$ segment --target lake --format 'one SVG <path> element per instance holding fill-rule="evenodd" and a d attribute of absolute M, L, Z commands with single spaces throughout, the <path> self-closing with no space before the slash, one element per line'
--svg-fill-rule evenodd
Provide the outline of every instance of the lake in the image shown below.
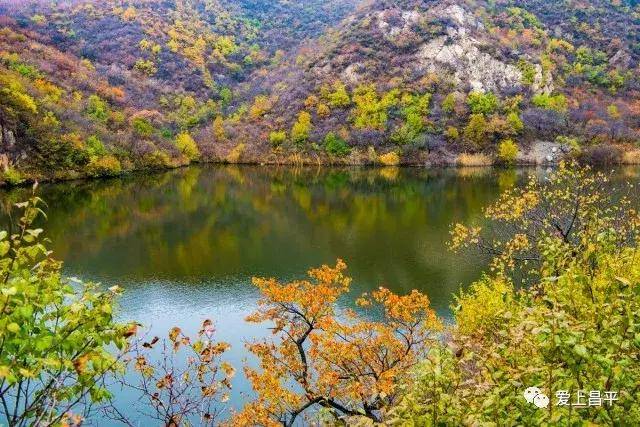
<path fill-rule="evenodd" d="M 152 334 L 165 335 L 174 324 L 193 333 L 206 317 L 215 321 L 217 338 L 233 345 L 227 357 L 241 373 L 246 341 L 268 334 L 265 326 L 245 323 L 244 318 L 254 309 L 258 295 L 251 282 L 252 276 L 268 276 L 284 280 L 303 277 L 308 268 L 344 259 L 353 280 L 353 296 L 383 285 L 403 294 L 415 288 L 427 293 L 439 314 L 449 317 L 452 294 L 481 275 L 483 260 L 457 257 L 446 249 L 451 223 L 480 221 L 482 208 L 494 201 L 501 191 L 524 182 L 529 173 L 544 174 L 544 170 L 380 168 L 301 168 L 266 166 L 215 166 L 211 165 L 107 180 L 42 185 L 38 193 L 48 204 L 45 228 L 56 257 L 65 261 L 65 274 L 124 288 L 119 304 L 119 319 L 140 321 Z M 28 196 L 26 189 L 0 192 L 3 228 L 6 226 L 8 206 Z M 232 405 L 240 407 L 249 388 L 240 374 L 235 378 Z M 620 177 L 637 181 L 637 168 L 617 172 Z M 122 401 L 135 401 L 134 395 L 116 391 Z"/>

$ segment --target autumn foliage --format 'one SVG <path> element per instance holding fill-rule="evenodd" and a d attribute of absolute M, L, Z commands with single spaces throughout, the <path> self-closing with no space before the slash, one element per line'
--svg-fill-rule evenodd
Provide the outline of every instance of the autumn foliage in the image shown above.
<path fill-rule="evenodd" d="M 311 409 L 322 408 L 325 413 L 337 418 L 363 415 L 373 420 L 381 420 L 385 407 L 394 402 L 398 395 L 396 385 L 428 350 L 441 326 L 433 311 L 429 307 L 429 298 L 415 290 L 407 296 L 398 296 L 383 287 L 358 299 L 358 305 L 365 309 L 363 313 L 338 309 L 338 300 L 348 292 L 351 279 L 344 275 L 345 264 L 339 259 L 335 267 L 326 266 L 308 271 L 309 279 L 283 283 L 273 279 L 254 279 L 254 283 L 263 294 L 258 310 L 247 319 L 251 322 L 273 324 L 273 339 L 250 343 L 247 348 L 260 360 L 260 369 L 246 367 L 245 372 L 258 396 L 256 400 L 248 404 L 233 420 L 234 425 L 291 425 Z"/>
<path fill-rule="evenodd" d="M 504 192 L 496 203 L 484 209 L 485 228 L 480 224 L 457 224 L 452 227 L 450 248 L 462 253 L 468 250 L 477 251 L 490 259 L 492 270 L 502 272 L 516 269 L 527 275 L 538 275 L 540 265 L 544 258 L 543 248 L 547 245 L 549 239 L 557 239 L 577 253 L 586 251 L 600 234 L 610 229 L 618 231 L 612 236 L 617 247 L 636 241 L 640 234 L 638 214 L 634 208 L 630 196 L 634 190 L 632 186 L 623 186 L 614 202 L 607 188 L 611 185 L 609 179 L 603 172 L 594 172 L 588 167 L 580 167 L 574 162 L 566 163 L 562 162 L 556 171 L 544 180 L 531 176 L 526 185 Z"/>

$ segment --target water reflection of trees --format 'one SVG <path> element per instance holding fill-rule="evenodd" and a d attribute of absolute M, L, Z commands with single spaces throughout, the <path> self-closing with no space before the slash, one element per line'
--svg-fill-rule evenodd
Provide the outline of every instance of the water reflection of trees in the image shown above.
<path fill-rule="evenodd" d="M 41 195 L 50 206 L 47 233 L 53 241 L 56 254 L 81 271 L 98 275 L 146 279 L 221 277 L 232 275 L 272 275 L 284 278 L 298 275 L 310 266 L 332 262 L 339 256 L 347 261 L 358 287 L 385 284 L 398 290 L 429 286 L 432 297 L 446 296 L 475 269 L 465 269 L 444 250 L 450 223 L 477 219 L 482 208 L 497 196 L 498 190 L 515 184 L 525 173 L 521 171 L 501 171 L 488 169 L 454 170 L 344 168 L 340 169 L 212 166 L 177 170 L 151 175 L 134 175 L 105 181 L 77 182 L 42 186 Z M 4 213 L 11 203 L 25 197 L 25 189 L 2 194 Z"/>

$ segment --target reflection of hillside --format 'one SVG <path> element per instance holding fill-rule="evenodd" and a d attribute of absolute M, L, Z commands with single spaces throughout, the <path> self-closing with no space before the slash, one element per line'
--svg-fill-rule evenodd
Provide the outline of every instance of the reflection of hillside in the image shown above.
<path fill-rule="evenodd" d="M 269 271 L 283 259 L 300 259 L 300 267 L 319 262 L 327 262 L 336 256 L 380 262 L 429 250 L 425 239 L 439 246 L 446 236 L 451 211 L 476 212 L 494 191 L 478 191 L 475 183 L 450 184 L 457 179 L 450 173 L 431 174 L 415 170 L 394 170 L 392 180 L 389 171 L 362 169 L 348 170 L 276 169 L 213 167 L 184 169 L 151 176 L 139 176 L 101 182 L 75 183 L 45 186 L 41 194 L 51 206 L 47 228 L 58 256 L 86 268 L 108 271 L 115 267 L 122 275 L 137 277 L 169 277 L 180 275 L 230 274 L 252 269 L 253 264 L 260 271 Z M 391 277 L 401 278 L 408 272 L 402 262 L 394 262 L 386 267 Z M 317 259 L 301 260 L 312 253 L 323 255 Z M 369 269 L 364 267 L 362 273 L 366 275 Z"/>
<path fill-rule="evenodd" d="M 361 289 L 382 284 L 398 289 L 427 288 L 434 299 L 446 300 L 459 283 L 467 281 L 478 273 L 446 251 L 444 246 L 451 222 L 478 219 L 482 208 L 495 198 L 499 191 L 521 182 L 526 174 L 522 171 L 485 170 L 481 173 L 469 174 L 466 170 L 384 169 L 346 169 L 232 167 L 213 166 L 175 170 L 155 175 L 140 175 L 99 182 L 80 182 L 42 186 L 41 195 L 50 206 L 47 233 L 54 243 L 57 256 L 66 260 L 70 271 L 92 277 L 126 278 L 128 283 L 155 280 L 191 282 L 234 276 L 270 275 L 284 278 L 303 273 L 309 266 L 332 262 L 339 256 L 346 260 L 355 279 L 355 287 Z M 26 197 L 28 190 L 18 190 L 2 196 L 3 204 Z"/>

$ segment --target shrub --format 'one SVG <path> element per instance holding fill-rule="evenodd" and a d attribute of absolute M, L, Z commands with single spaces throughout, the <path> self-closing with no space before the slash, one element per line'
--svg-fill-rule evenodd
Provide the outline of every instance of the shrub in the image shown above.
<path fill-rule="evenodd" d="M 359 85 L 354 91 L 353 100 L 356 105 L 353 114 L 354 127 L 357 129 L 370 129 L 385 130 L 388 119 L 388 109 L 398 104 L 398 92 L 394 90 L 387 93 L 380 97 L 374 84 Z"/>
<path fill-rule="evenodd" d="M 579 153 L 581 150 L 581 146 L 580 142 L 577 138 L 561 135 L 557 137 L 555 141 L 556 143 L 568 146 L 574 153 Z"/>
<path fill-rule="evenodd" d="M 213 122 L 213 133 L 216 140 L 217 141 L 223 141 L 227 139 L 226 131 L 224 125 L 224 120 L 222 116 L 218 115 L 216 117 Z"/>
<path fill-rule="evenodd" d="M 284 131 L 271 131 L 269 135 L 269 140 L 272 146 L 275 147 L 279 146 L 285 142 L 287 138 L 287 133 Z"/>
<path fill-rule="evenodd" d="M 321 103 L 317 105 L 316 113 L 318 117 L 323 118 L 328 117 L 331 113 L 331 111 L 328 105 L 323 103 Z"/>
<path fill-rule="evenodd" d="M 2 181 L 3 181 L 9 185 L 13 186 L 22 184 L 25 180 L 21 172 L 14 168 L 8 167 L 5 171 L 0 173 L 0 177 Z"/>
<path fill-rule="evenodd" d="M 35 79 L 41 76 L 37 68 L 31 65 L 22 63 L 13 64 L 11 68 L 13 69 L 23 76 L 31 79 Z"/>
<path fill-rule="evenodd" d="M 520 59 L 517 65 L 522 74 L 522 80 L 521 80 L 524 85 L 531 86 L 535 81 L 536 70 L 534 65 L 528 62 L 524 59 Z"/>
<path fill-rule="evenodd" d="M 198 147 L 192 137 L 186 132 L 181 132 L 176 138 L 176 146 L 181 153 L 191 161 L 199 159 L 200 153 Z"/>
<path fill-rule="evenodd" d="M 145 75 L 150 76 L 155 75 L 158 71 L 156 66 L 153 61 L 149 60 L 142 59 L 138 59 L 134 65 L 134 69 Z"/>
<path fill-rule="evenodd" d="M 349 154 L 351 150 L 347 143 L 343 139 L 338 137 L 335 133 L 331 132 L 326 135 L 324 140 L 325 148 L 326 152 L 332 155 L 339 157 L 343 157 Z"/>
<path fill-rule="evenodd" d="M 454 93 L 449 93 L 443 100 L 441 104 L 441 106 L 442 110 L 446 113 L 450 113 L 454 112 L 456 105 L 456 94 Z"/>
<path fill-rule="evenodd" d="M 460 166 L 489 166 L 493 164 L 492 159 L 488 156 L 484 154 L 478 153 L 474 154 L 468 153 L 462 153 L 457 157 L 456 163 Z"/>
<path fill-rule="evenodd" d="M 143 137 L 150 137 L 155 131 L 153 125 L 146 119 L 142 117 L 137 117 L 132 120 L 131 124 L 137 135 Z"/>
<path fill-rule="evenodd" d="M 402 113 L 405 115 L 405 123 L 393 132 L 390 138 L 392 142 L 398 145 L 404 145 L 414 143 L 418 138 L 425 128 L 423 117 L 428 114 L 428 107 L 430 100 L 430 93 L 416 98 L 413 102 L 403 109 Z"/>
<path fill-rule="evenodd" d="M 351 104 L 351 100 L 344 84 L 338 81 L 334 83 L 333 87 L 333 91 L 326 94 L 325 98 L 330 107 L 335 108 L 343 108 L 348 106 Z"/>
<path fill-rule="evenodd" d="M 585 251 L 589 241 L 584 239 L 586 231 L 596 235 L 609 229 L 615 229 L 620 240 L 615 243 L 621 247 L 634 241 L 639 224 L 636 212 L 629 208 L 631 202 L 623 198 L 612 204 L 610 195 L 606 188 L 608 177 L 601 173 L 594 173 L 588 168 L 580 168 L 578 164 L 561 162 L 558 169 L 544 180 L 539 181 L 535 176 L 531 176 L 528 183 L 522 188 L 516 188 L 502 194 L 499 200 L 485 211 L 486 220 L 495 223 L 496 227 L 485 230 L 458 226 L 454 229 L 454 249 L 470 248 L 492 254 L 501 254 L 494 261 L 493 268 L 522 269 L 526 272 L 533 265 L 538 265 L 544 258 L 540 247 L 549 236 L 559 238 L 576 252 Z"/>
<path fill-rule="evenodd" d="M 132 6 L 128 6 L 122 13 L 122 19 L 126 21 L 132 21 L 136 19 L 137 13 L 136 9 Z"/>
<path fill-rule="evenodd" d="M 134 368 L 118 377 L 118 382 L 138 397 L 124 414 L 113 405 L 108 407 L 106 413 L 126 425 L 133 425 L 140 416 L 158 420 L 162 425 L 181 426 L 195 425 L 208 426 L 219 425 L 219 418 L 224 412 L 224 405 L 228 400 L 235 369 L 227 362 L 220 360 L 231 346 L 227 343 L 213 340 L 215 329 L 213 322 L 207 318 L 202 324 L 197 336 L 188 336 L 178 327 L 170 328 L 167 338 L 154 337 L 148 340 L 139 338 L 131 343 L 129 354 L 135 362 Z"/>
<path fill-rule="evenodd" d="M 121 173 L 122 169 L 120 162 L 117 158 L 111 155 L 106 155 L 108 156 L 94 157 L 92 158 L 89 163 L 86 167 L 86 171 L 88 175 L 96 177 L 103 176 L 113 176 L 117 175 Z"/>
<path fill-rule="evenodd" d="M 397 153 L 392 151 L 388 153 L 380 155 L 378 158 L 379 162 L 386 166 L 396 166 L 400 164 L 400 157 Z"/>
<path fill-rule="evenodd" d="M 450 126 L 445 130 L 444 134 L 448 141 L 454 141 L 458 139 L 459 137 L 459 132 L 457 128 L 453 126 Z"/>
<path fill-rule="evenodd" d="M 527 130 L 535 134 L 537 138 L 554 138 L 559 134 L 566 133 L 570 131 L 568 124 L 565 119 L 564 114 L 554 110 L 550 110 L 542 108 L 528 108 L 522 112 L 522 120 Z"/>
<path fill-rule="evenodd" d="M 464 130 L 464 135 L 465 139 L 477 148 L 484 147 L 488 143 L 489 129 L 489 125 L 483 114 L 472 114 L 468 123 Z"/>
<path fill-rule="evenodd" d="M 34 14 L 30 19 L 35 25 L 39 25 L 40 26 L 45 24 L 46 22 L 46 18 L 44 15 L 40 14 Z"/>
<path fill-rule="evenodd" d="M 385 134 L 383 131 L 368 129 L 355 129 L 351 131 L 350 144 L 353 146 L 359 146 L 366 147 L 370 146 L 377 147 L 382 145 L 385 141 Z"/>
<path fill-rule="evenodd" d="M 110 118 L 111 122 L 118 126 L 122 125 L 126 121 L 126 117 L 123 111 L 112 111 L 110 115 Z"/>
<path fill-rule="evenodd" d="M 299 113 L 297 121 L 294 124 L 291 131 L 291 137 L 293 142 L 297 144 L 302 144 L 307 142 L 309 138 L 310 132 L 312 127 L 311 120 L 311 116 L 307 111 L 303 111 Z"/>
<path fill-rule="evenodd" d="M 96 95 L 91 95 L 88 99 L 88 103 L 86 111 L 87 115 L 96 121 L 101 122 L 106 122 L 110 115 L 109 108 L 106 102 Z"/>
<path fill-rule="evenodd" d="M 318 97 L 314 95 L 310 95 L 305 99 L 304 104 L 305 108 L 307 109 L 311 109 L 317 105 L 319 101 Z"/>
<path fill-rule="evenodd" d="M 511 164 L 515 162 L 517 158 L 519 150 L 517 145 L 514 141 L 510 139 L 506 139 L 501 142 L 498 147 L 498 157 L 503 163 Z"/>
<path fill-rule="evenodd" d="M 499 277 L 496 278 L 485 275 L 481 279 L 474 283 L 466 290 L 462 290 L 455 298 L 454 304 L 457 323 L 456 327 L 459 332 L 466 335 L 471 335 L 475 333 L 489 333 L 492 331 L 499 330 L 503 325 L 501 316 L 504 311 L 505 304 L 509 304 L 513 300 L 515 293 L 512 285 L 507 279 Z"/>
<path fill-rule="evenodd" d="M 520 117 L 518 113 L 514 111 L 515 112 L 510 112 L 507 116 L 507 123 L 511 129 L 513 133 L 517 134 L 521 132 L 524 128 L 524 124 Z"/>
<path fill-rule="evenodd" d="M 0 299 L 3 309 L 0 325 L 1 344 L 0 349 L 0 375 L 2 379 L 3 412 L 9 425 L 61 425 L 70 412 L 81 413 L 88 405 L 106 400 L 111 396 L 104 386 L 105 377 L 117 371 L 121 366 L 113 350 L 124 350 L 128 337 L 135 333 L 135 326 L 115 323 L 113 313 L 113 302 L 119 291 L 117 287 L 102 290 L 94 284 L 72 283 L 61 276 L 61 263 L 51 258 L 42 238 L 42 229 L 32 228 L 33 221 L 41 214 L 40 199 L 34 197 L 28 201 L 17 205 L 23 213 L 18 225 L 18 232 L 10 236 L 6 231 L 0 231 L 0 276 L 3 284 Z"/>
<path fill-rule="evenodd" d="M 270 111 L 273 105 L 272 100 L 268 96 L 264 95 L 258 95 L 249 109 L 249 116 L 254 120 L 260 119 L 262 117 Z"/>
<path fill-rule="evenodd" d="M 566 97 L 562 94 L 555 95 L 543 94 L 537 94 L 532 99 L 532 104 L 537 107 L 556 111 L 562 113 L 567 111 L 568 106 Z"/>
<path fill-rule="evenodd" d="M 225 86 L 220 89 L 220 90 L 219 94 L 221 102 L 223 108 L 226 108 L 231 102 L 233 98 L 233 93 L 232 91 L 229 87 Z"/>
<path fill-rule="evenodd" d="M 93 135 L 88 137 L 86 142 L 87 152 L 91 157 L 96 156 L 103 156 L 106 152 L 105 148 L 101 140 L 97 136 Z"/>
<path fill-rule="evenodd" d="M 174 132 L 171 128 L 165 127 L 164 127 L 160 129 L 159 133 L 162 138 L 166 140 L 170 140 L 174 138 Z"/>
<path fill-rule="evenodd" d="M 498 99 L 493 93 L 489 92 L 485 93 L 475 91 L 470 93 L 467 98 L 467 103 L 470 109 L 473 114 L 491 114 L 496 111 L 499 105 Z"/>
<path fill-rule="evenodd" d="M 379 159 L 375 149 L 373 146 L 368 146 L 366 152 L 366 158 L 368 163 L 370 164 L 374 164 L 378 163 Z"/>
<path fill-rule="evenodd" d="M 142 167 L 147 168 L 154 169 L 170 167 L 174 166 L 174 163 L 168 153 L 159 149 L 155 149 L 152 151 L 144 154 L 141 159 Z"/>
<path fill-rule="evenodd" d="M 420 425 L 421 420 L 427 419 L 434 425 L 486 425 L 498 419 L 508 425 L 536 425 L 557 424 L 560 419 L 563 425 L 636 425 L 640 420 L 640 396 L 635 388 L 640 382 L 639 370 L 627 368 L 634 365 L 640 352 L 636 340 L 640 329 L 637 323 L 625 320 L 640 313 L 640 303 L 634 287 L 640 280 L 640 270 L 633 254 L 638 248 L 615 249 L 603 240 L 594 242 L 598 249 L 584 253 L 573 253 L 556 238 L 543 243 L 548 263 L 566 265 L 557 275 L 550 271 L 542 276 L 537 286 L 517 292 L 510 278 L 486 277 L 458 299 L 455 308 L 455 325 L 451 332 L 453 337 L 449 347 L 434 348 L 415 371 L 415 380 L 406 383 L 407 394 L 397 406 L 389 411 L 388 423 L 392 425 L 405 424 Z M 549 399 L 550 410 L 538 409 L 524 400 L 523 393 L 526 387 L 537 386 Z M 585 393 L 585 402 L 591 390 L 601 395 L 602 403 L 584 410 L 574 407 L 579 392 Z M 570 395 L 570 404 L 559 404 L 562 395 Z"/>
<path fill-rule="evenodd" d="M 225 159 L 226 163 L 233 163 L 231 164 L 239 163 L 246 149 L 246 145 L 243 143 L 236 145 L 227 155 Z"/>

